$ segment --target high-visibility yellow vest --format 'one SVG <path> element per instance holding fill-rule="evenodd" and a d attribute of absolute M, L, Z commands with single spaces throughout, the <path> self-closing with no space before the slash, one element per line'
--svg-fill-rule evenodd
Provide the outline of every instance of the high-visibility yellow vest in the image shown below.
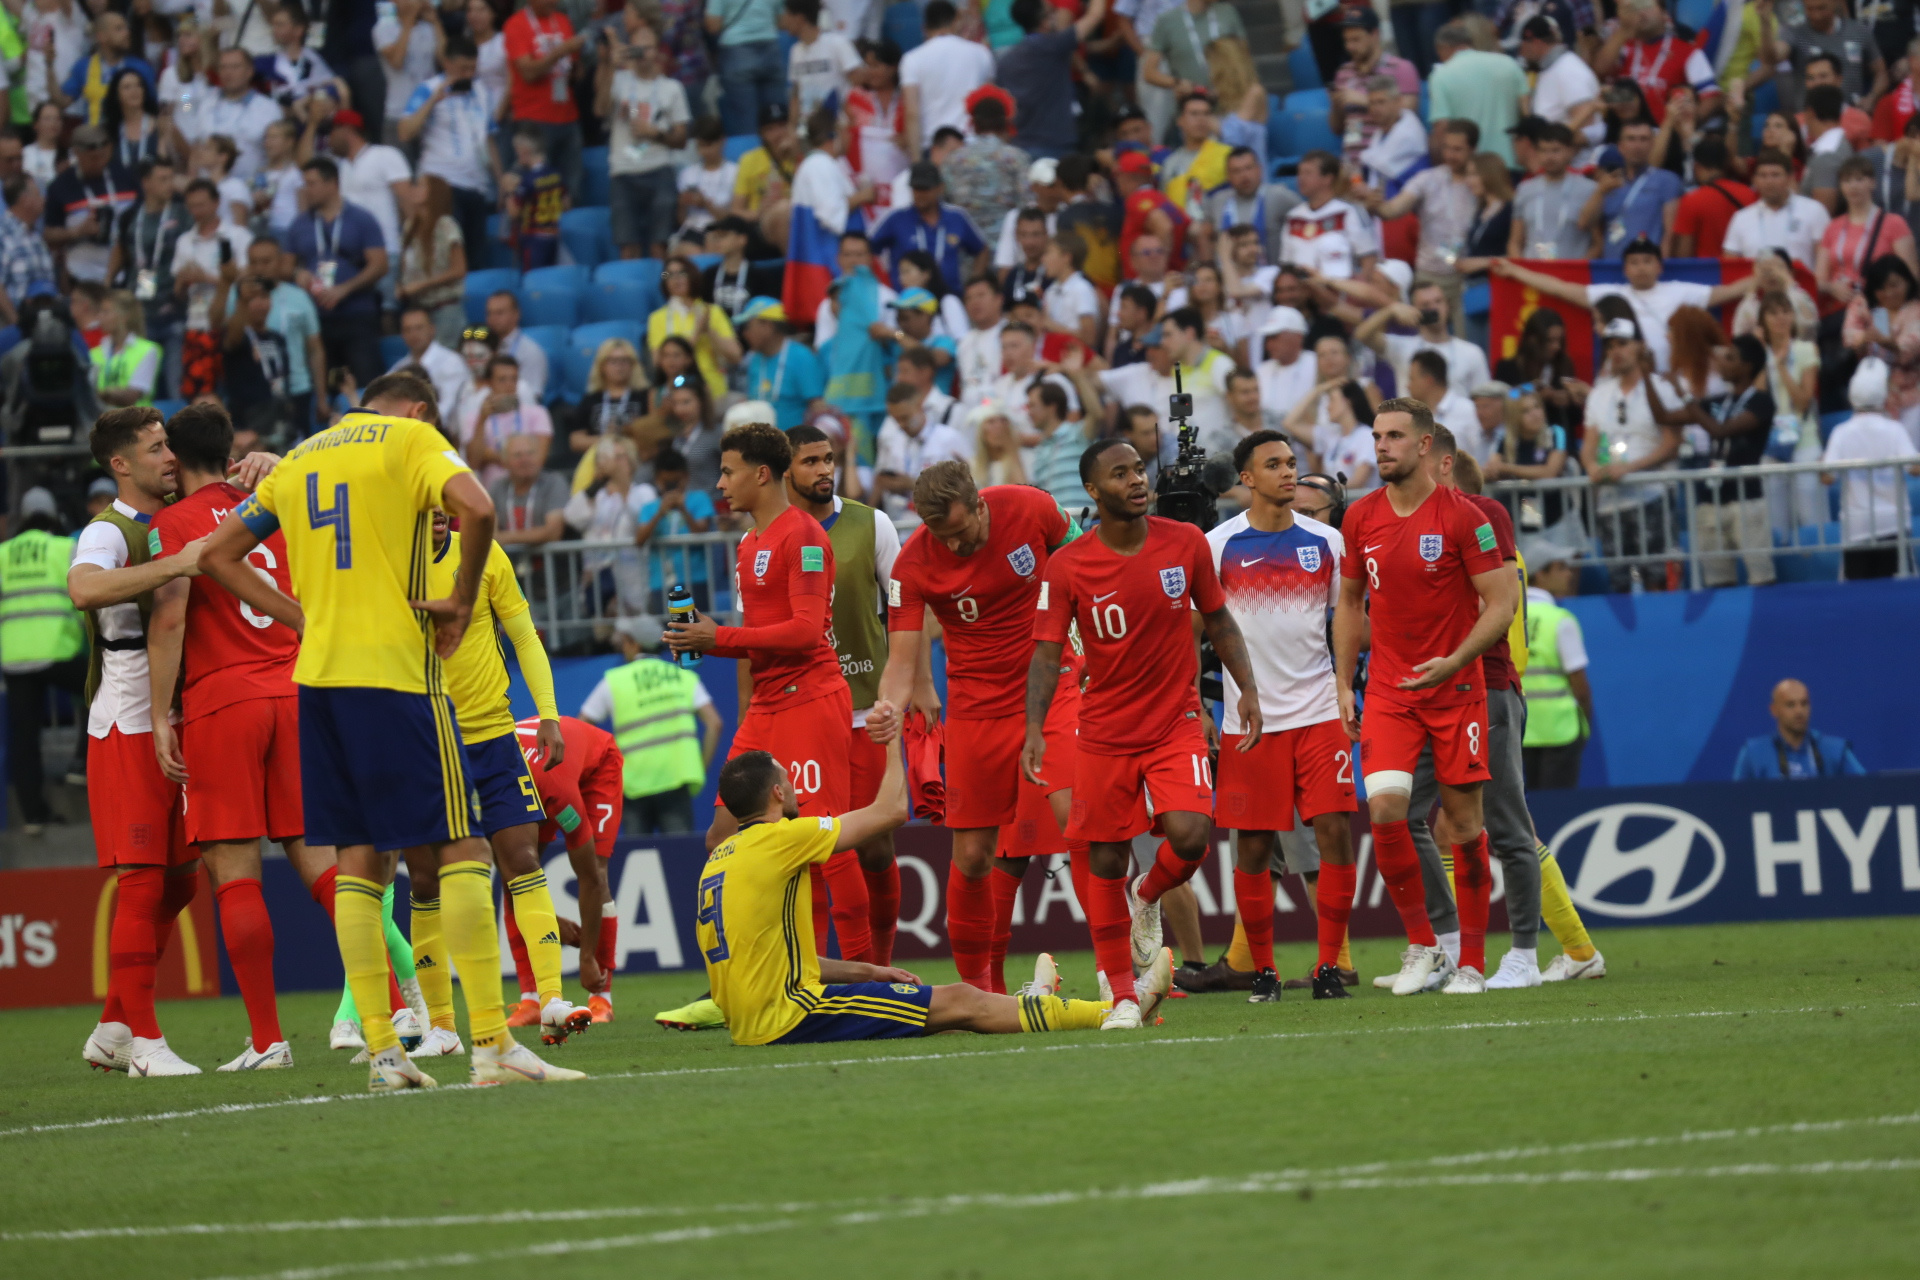
<path fill-rule="evenodd" d="M 0 545 L 0 665 L 9 670 L 34 670 L 75 657 L 86 647 L 81 613 L 73 607 L 66 586 L 75 540 L 32 528 Z"/>
<path fill-rule="evenodd" d="M 106 344 L 104 340 L 92 349 L 89 356 L 96 390 L 109 390 L 128 386 L 132 373 L 150 353 L 157 360 L 163 358 L 162 350 L 158 345 L 137 335 L 129 334 L 123 346 L 110 357 L 106 353 Z M 143 406 L 150 406 L 153 402 L 150 391 L 136 403 Z"/>
<path fill-rule="evenodd" d="M 624 758 L 623 782 L 628 797 L 656 795 L 682 788 L 699 788 L 706 778 L 693 702 L 699 678 L 693 672 L 659 659 L 644 657 L 607 673 L 615 738 Z"/>
<path fill-rule="evenodd" d="M 1580 739 L 1586 731 L 1582 715 L 1561 662 L 1557 639 L 1562 622 L 1575 616 L 1557 604 L 1535 604 L 1527 610 L 1527 639 L 1532 660 L 1522 681 L 1527 710 L 1526 730 L 1523 740 L 1524 747 L 1551 747 L 1568 745 Z"/>

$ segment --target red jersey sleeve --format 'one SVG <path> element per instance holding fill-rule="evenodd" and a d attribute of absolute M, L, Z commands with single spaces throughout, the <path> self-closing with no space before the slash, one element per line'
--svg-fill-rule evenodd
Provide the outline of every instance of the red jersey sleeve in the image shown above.
<path fill-rule="evenodd" d="M 831 598 L 835 575 L 834 557 L 827 533 L 810 516 L 794 521 L 781 552 L 787 558 L 787 573 L 790 597 L 814 596 L 826 599 Z"/>
<path fill-rule="evenodd" d="M 504 48 L 509 64 L 523 58 L 533 57 L 536 51 L 534 35 L 531 25 L 521 15 L 517 14 L 503 26 Z"/>
<path fill-rule="evenodd" d="M 1696 235 L 1700 227 L 1699 211 L 1700 203 L 1690 198 L 1683 198 L 1678 203 L 1672 230 L 1676 234 Z M 1719 199 L 1718 195 L 1711 198 Z"/>
<path fill-rule="evenodd" d="M 1062 557 L 1056 556 L 1050 559 L 1037 601 L 1033 638 L 1037 642 L 1066 644 L 1074 610 L 1071 569 Z"/>
<path fill-rule="evenodd" d="M 916 558 L 904 550 L 894 561 L 887 591 L 888 631 L 920 631 L 924 629 L 925 601 L 918 575 Z"/>
<path fill-rule="evenodd" d="M 152 517 L 150 528 L 150 544 L 157 539 L 158 555 L 167 556 L 177 554 L 196 536 L 188 527 L 185 511 L 174 506 L 169 506 Z"/>
<path fill-rule="evenodd" d="M 1501 568 L 1505 556 L 1491 518 L 1471 503 L 1464 500 L 1457 505 L 1453 521 L 1453 533 L 1462 549 L 1462 561 L 1467 573 L 1472 576 Z"/>
<path fill-rule="evenodd" d="M 1182 526 L 1191 532 L 1188 571 L 1191 597 L 1195 608 L 1202 614 L 1209 614 L 1223 608 L 1226 603 L 1226 597 L 1214 563 L 1210 545 L 1203 534 L 1191 526 Z"/>

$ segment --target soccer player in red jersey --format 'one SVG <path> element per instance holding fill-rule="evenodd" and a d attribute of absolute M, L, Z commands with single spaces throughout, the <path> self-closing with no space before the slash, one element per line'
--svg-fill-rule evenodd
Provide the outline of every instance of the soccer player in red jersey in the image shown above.
<path fill-rule="evenodd" d="M 1132 976 L 1161 955 L 1158 902 L 1164 893 L 1191 878 L 1207 850 L 1214 798 L 1189 609 L 1196 609 L 1224 667 L 1241 690 L 1237 710 L 1246 730 L 1237 749 L 1250 753 L 1260 742 L 1263 714 L 1245 643 L 1229 611 L 1205 536 L 1191 525 L 1146 515 L 1151 499 L 1144 460 L 1126 441 L 1106 440 L 1090 445 L 1081 456 L 1080 475 L 1099 512 L 1097 528 L 1053 556 L 1039 594 L 1027 688 L 1026 742 L 1021 763 L 1030 779 L 1044 776 L 1048 754 L 1044 726 L 1055 692 L 1070 624 L 1078 624 L 1089 677 L 1079 714 L 1077 777 L 1067 834 L 1090 842 L 1091 900 L 1086 906 L 1097 960 L 1111 985 L 1114 1003 L 1102 1029 L 1131 1029 L 1143 1025 Z M 1166 836 L 1153 867 L 1130 886 L 1131 839 L 1151 827 Z M 1128 899 L 1136 899 L 1129 948 Z"/>
<path fill-rule="evenodd" d="M 238 600 L 208 576 L 169 582 L 156 591 L 147 634 L 152 706 L 171 707 L 179 688 L 183 719 L 177 732 L 163 717 L 154 718 L 153 749 L 165 777 L 184 787 L 186 837 L 197 845 L 214 883 L 222 932 L 251 1026 L 250 1046 L 220 1071 L 292 1067 L 292 1055 L 278 1023 L 273 971 L 274 934 L 261 889 L 261 839 L 279 843 L 316 900 L 332 914 L 336 868 L 333 848 L 306 846 L 298 744 L 297 694 L 291 678 L 301 638 Z M 212 532 L 248 495 L 226 479 L 234 429 L 224 406 L 208 402 L 180 410 L 167 425 L 168 443 L 176 458 L 179 500 L 154 515 L 150 529 L 162 555 L 173 555 Z M 276 531 L 247 555 L 248 562 L 285 592 L 291 592 L 284 537 Z"/>
<path fill-rule="evenodd" d="M 612 1022 L 611 975 L 615 966 L 618 915 L 617 905 L 610 896 L 606 867 L 619 833 L 624 809 L 624 758 L 612 734 L 572 716 L 558 719 L 565 749 L 562 761 L 545 768 L 546 749 L 538 740 L 541 721 L 537 716 L 517 721 L 515 729 L 546 816 L 538 831 L 537 848 L 544 850 L 557 835 L 564 832 L 569 859 L 578 881 L 580 978 L 589 995 L 588 1009 L 595 1023 Z"/>
<path fill-rule="evenodd" d="M 848 810 L 851 700 L 830 635 L 830 605 L 836 568 L 829 536 L 814 519 L 791 505 L 783 479 L 793 457 L 788 437 L 770 424 L 749 422 L 727 431 L 722 439 L 719 488 L 732 511 L 748 515 L 754 523 L 738 547 L 735 576 L 745 626 L 719 626 L 706 615 L 669 623 L 663 642 L 675 653 L 707 653 L 749 662 L 754 686 L 729 749 L 729 760 L 748 751 L 765 750 L 783 762 L 791 773 L 803 816 L 833 816 Z M 710 849 L 738 830 L 734 817 L 718 802 L 706 840 Z"/>
<path fill-rule="evenodd" d="M 1336 676 L 1341 717 L 1349 738 L 1359 743 L 1377 862 L 1410 940 L 1393 993 L 1406 996 L 1423 990 L 1431 973 L 1453 967 L 1427 920 L 1419 860 L 1407 823 L 1414 771 L 1429 742 L 1460 879 L 1461 960 L 1441 989 L 1451 995 L 1484 992 L 1484 948 L 1491 882 L 1480 792 L 1488 778 L 1486 694 L 1480 657 L 1505 636 L 1519 595 L 1514 575 L 1503 566 L 1496 537 L 1484 515 L 1456 490 L 1440 487 L 1426 459 L 1434 451 L 1434 422 L 1425 402 L 1401 397 L 1380 404 L 1372 427 L 1381 486 L 1348 509 L 1341 530 L 1348 549 L 1335 621 Z M 1370 631 L 1370 659 L 1365 721 L 1358 712 L 1352 682 L 1362 638 Z"/>
<path fill-rule="evenodd" d="M 915 480 L 915 506 L 925 523 L 909 537 L 894 564 L 888 591 L 889 649 L 878 700 L 868 722 L 877 735 L 893 732 L 900 708 L 907 707 L 923 645 L 927 610 L 941 623 L 947 656 L 946 762 L 947 826 L 954 834 L 946 900 L 948 934 L 960 980 L 991 991 L 990 953 L 996 899 L 990 881 L 999 829 L 1016 821 L 1021 787 L 1020 756 L 1027 735 L 1022 676 L 1034 652 L 1032 614 L 1050 558 L 1069 538 L 1071 524 L 1045 490 L 1011 485 L 978 490 L 967 464 L 951 460 L 927 467 Z M 1055 749 L 1034 784 L 1047 788 L 1062 826 L 1074 779 L 1073 725 L 1049 720 Z M 1012 896 L 1005 895 L 1005 909 L 1011 916 Z"/>

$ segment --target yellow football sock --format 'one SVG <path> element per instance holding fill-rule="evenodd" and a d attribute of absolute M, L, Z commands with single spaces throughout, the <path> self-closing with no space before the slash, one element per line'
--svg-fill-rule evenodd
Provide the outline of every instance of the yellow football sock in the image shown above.
<path fill-rule="evenodd" d="M 387 1008 L 388 958 L 381 908 L 382 886 L 374 881 L 340 874 L 336 881 L 335 918 L 336 934 L 347 982 L 360 1009 Z M 370 1056 L 398 1046 L 398 1039 L 390 1020 L 377 1015 L 364 1020 L 363 1033 Z"/>
<path fill-rule="evenodd" d="M 1242 972 L 1251 972 L 1254 967 L 1253 961 L 1243 922 L 1236 916 L 1233 937 L 1225 958 L 1229 967 Z"/>
<path fill-rule="evenodd" d="M 1341 946 L 1337 957 L 1336 964 L 1338 968 L 1351 971 L 1354 967 L 1350 946 L 1350 940 L 1347 935 L 1343 935 Z"/>
<path fill-rule="evenodd" d="M 539 1004 L 543 1007 L 562 993 L 561 967 L 562 951 L 553 904 L 544 870 L 537 870 L 506 882 L 515 918 L 527 948 L 536 983 Z"/>
<path fill-rule="evenodd" d="M 416 897 L 411 899 L 413 956 L 416 976 L 433 1027 L 451 1031 L 456 1029 L 452 990 L 452 973 L 443 933 L 439 899 L 422 901 Z"/>
<path fill-rule="evenodd" d="M 443 866 L 440 873 L 443 931 L 452 960 L 466 979 L 463 984 L 473 1047 L 506 1047 L 512 1044 L 501 996 L 499 937 L 492 901 L 490 865 L 474 861 L 462 861 Z"/>
<path fill-rule="evenodd" d="M 1541 917 L 1570 958 L 1577 961 L 1589 960 L 1596 952 L 1578 911 L 1571 900 L 1564 876 L 1553 854 L 1543 843 L 1537 846 L 1541 867 Z"/>
<path fill-rule="evenodd" d="M 1097 1029 L 1111 1006 L 1105 1003 L 1081 1000 L 1064 1000 L 1056 996 L 1018 996 L 1020 1025 L 1023 1032 L 1044 1032 Z"/>

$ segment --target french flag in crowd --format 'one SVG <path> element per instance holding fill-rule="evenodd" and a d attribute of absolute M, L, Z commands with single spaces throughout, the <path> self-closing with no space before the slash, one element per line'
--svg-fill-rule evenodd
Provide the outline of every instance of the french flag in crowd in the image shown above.
<path fill-rule="evenodd" d="M 811 207 L 797 202 L 792 206 L 786 264 L 782 292 L 782 305 L 791 323 L 798 325 L 813 325 L 819 307 L 828 295 L 832 282 L 838 275 L 838 237 L 820 223 Z"/>

